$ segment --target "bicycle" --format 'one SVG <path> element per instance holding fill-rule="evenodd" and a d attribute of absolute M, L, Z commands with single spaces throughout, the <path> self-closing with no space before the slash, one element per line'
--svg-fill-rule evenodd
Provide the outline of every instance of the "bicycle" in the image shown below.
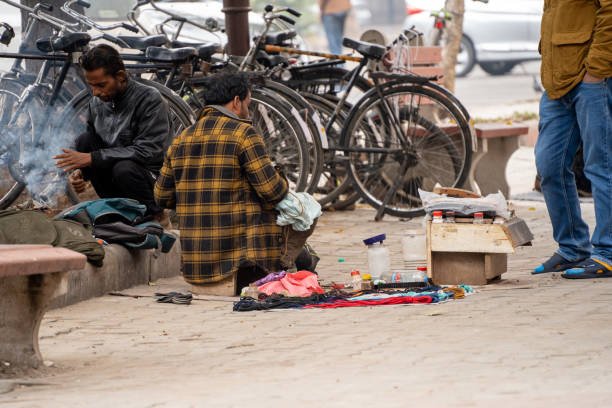
<path fill-rule="evenodd" d="M 61 147 L 69 146 L 72 139 L 84 130 L 84 117 L 83 112 L 91 95 L 88 89 L 79 92 L 68 102 L 59 103 L 69 71 L 73 67 L 78 67 L 75 71 L 77 80 L 85 83 L 84 77 L 78 65 L 78 57 L 86 50 L 91 38 L 87 33 L 77 32 L 70 32 L 69 25 L 65 25 L 62 20 L 40 12 L 40 8 L 30 8 L 19 5 L 21 9 L 27 11 L 30 18 L 49 24 L 57 29 L 59 36 L 36 41 L 39 51 L 48 54 L 0 53 L 1 58 L 36 59 L 45 61 L 33 83 L 26 85 L 19 83 L 25 89 L 18 95 L 0 88 L 0 95 L 11 95 L 13 102 L 10 107 L 6 104 L 2 104 L 2 132 L 0 136 L 0 157 L 6 164 L 2 180 L 11 180 L 0 189 L 0 209 L 11 205 L 28 185 L 30 193 L 43 201 L 47 201 L 49 193 L 59 191 L 59 184 L 66 184 L 65 177 L 56 171 L 53 163 L 49 163 L 51 154 L 44 150 L 59 152 Z M 191 111 L 180 98 L 170 90 L 156 83 L 140 78 L 134 79 L 157 88 L 168 103 L 172 131 L 176 134 L 194 122 Z M 60 71 L 55 82 L 47 81 L 51 71 L 55 69 L 59 62 Z M 76 202 L 79 198 L 68 185 L 67 194 L 72 202 Z M 69 135 L 61 140 L 56 137 L 57 134 Z M 15 77 L 8 83 L 19 84 Z M 70 0 L 66 6 L 77 2 Z"/>
<path fill-rule="evenodd" d="M 418 188 L 433 188 L 434 181 L 450 186 L 461 186 L 467 176 L 474 144 L 474 133 L 468 113 L 454 96 L 431 81 L 436 79 L 403 74 L 388 74 L 376 71 L 375 64 L 379 64 L 387 53 L 386 48 L 344 38 L 343 45 L 362 54 L 362 58 L 336 55 L 323 55 L 329 58 L 358 61 L 358 66 L 354 69 L 325 125 L 328 137 L 346 104 L 349 95 L 365 68 L 372 79 L 371 87 L 350 109 L 336 145 L 323 149 L 329 154 L 325 162 L 327 179 L 335 183 L 331 192 L 327 191 L 319 200 L 324 204 L 334 201 L 351 187 L 355 187 L 361 197 L 378 210 L 375 219 L 380 220 L 385 213 L 402 217 L 414 216 L 423 213 L 419 205 Z M 321 56 L 322 54 L 282 47 L 259 44 L 264 51 L 299 53 Z M 430 161 L 444 161 L 444 167 L 434 166 Z M 253 61 L 254 52 L 249 55 Z M 397 173 L 400 177 L 391 177 Z"/>

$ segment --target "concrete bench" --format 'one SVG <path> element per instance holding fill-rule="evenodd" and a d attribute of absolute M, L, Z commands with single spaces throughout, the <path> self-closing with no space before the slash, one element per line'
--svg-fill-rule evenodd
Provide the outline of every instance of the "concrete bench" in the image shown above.
<path fill-rule="evenodd" d="M 473 153 L 471 166 L 468 178 L 468 187 L 475 192 L 475 184 L 477 185 L 482 195 L 493 193 L 500 191 L 504 194 L 506 198 L 510 198 L 510 189 L 506 177 L 506 167 L 509 159 L 519 146 L 520 137 L 527 134 L 529 130 L 528 126 L 520 124 L 489 123 L 475 125 L 478 144 L 478 151 Z"/>
<path fill-rule="evenodd" d="M 64 287 L 64 277 L 68 270 L 81 269 L 86 265 L 86 256 L 64 248 L 57 248 L 46 245 L 0 245 L 0 364 L 10 364 L 8 368 L 26 369 L 40 367 L 43 362 L 38 343 L 38 334 L 41 321 L 47 309 L 55 297 L 61 294 Z"/>

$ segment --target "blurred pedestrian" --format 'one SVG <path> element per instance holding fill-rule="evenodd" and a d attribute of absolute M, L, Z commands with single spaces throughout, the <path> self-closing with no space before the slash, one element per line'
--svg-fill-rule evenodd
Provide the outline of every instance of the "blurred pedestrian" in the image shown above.
<path fill-rule="evenodd" d="M 612 48 L 612 1 L 596 0 L 545 0 L 541 28 L 540 52 L 542 56 L 541 77 L 545 89 L 540 104 L 539 134 L 535 150 L 537 171 L 541 179 L 541 189 L 545 199 L 553 228 L 553 235 L 559 249 L 552 257 L 534 270 L 533 274 L 564 271 L 563 277 L 574 279 L 612 277 Z M 575 176 L 572 170 L 573 160 L 581 141 L 583 146 L 584 172 L 591 184 L 596 216 L 596 226 L 591 238 L 588 226 L 582 218 Z"/>
<path fill-rule="evenodd" d="M 351 9 L 350 0 L 318 0 L 320 11 L 322 24 L 323 24 L 328 42 L 329 51 L 333 54 L 342 54 L 342 40 L 344 35 L 345 21 Z"/>

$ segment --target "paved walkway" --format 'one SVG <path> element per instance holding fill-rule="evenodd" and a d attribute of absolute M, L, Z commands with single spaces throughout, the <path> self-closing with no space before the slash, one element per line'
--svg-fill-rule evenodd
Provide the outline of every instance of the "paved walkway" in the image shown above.
<path fill-rule="evenodd" d="M 387 306 L 330 310 L 304 310 L 232 313 L 232 298 L 205 298 L 187 306 L 156 304 L 151 297 L 138 298 L 106 296 L 48 313 L 41 327 L 41 349 L 50 366 L 42 377 L 16 382 L 0 382 L 0 405 L 10 407 L 317 407 L 369 406 L 386 407 L 427 406 L 436 407 L 569 407 L 573 406 L 610 407 L 612 390 L 612 280 L 566 281 L 555 275 L 533 277 L 528 272 L 555 249 L 543 202 L 514 202 L 518 215 L 526 219 L 536 237 L 533 247 L 519 249 L 510 259 L 509 271 L 501 282 L 479 288 L 474 296 L 438 305 Z M 336 261 L 344 257 L 347 264 L 365 269 L 367 255 L 361 239 L 385 231 L 395 266 L 401 266 L 400 236 L 409 223 L 390 218 L 375 224 L 372 209 L 361 207 L 351 212 L 325 213 L 311 242 L 322 256 L 319 269 L 323 280 L 342 280 L 348 270 Z M 151 296 L 156 291 L 187 290 L 180 278 L 130 289 L 123 293 Z M 592 204 L 584 204 L 584 212 L 592 226 L 594 217 Z"/>

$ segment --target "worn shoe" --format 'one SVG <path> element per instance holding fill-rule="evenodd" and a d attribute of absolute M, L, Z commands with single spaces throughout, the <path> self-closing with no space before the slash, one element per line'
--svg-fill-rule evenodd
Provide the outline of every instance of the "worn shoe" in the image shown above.
<path fill-rule="evenodd" d="M 567 260 L 557 253 L 554 253 L 549 259 L 539 266 L 535 268 L 532 274 L 538 274 L 556 272 L 560 272 L 577 266 L 581 263 L 585 261 L 584 259 L 579 261 L 573 262 Z"/>
<path fill-rule="evenodd" d="M 561 276 L 567 279 L 582 279 L 603 278 L 612 277 L 612 265 L 606 263 L 592 258 L 584 261 L 575 267 L 567 270 Z"/>

